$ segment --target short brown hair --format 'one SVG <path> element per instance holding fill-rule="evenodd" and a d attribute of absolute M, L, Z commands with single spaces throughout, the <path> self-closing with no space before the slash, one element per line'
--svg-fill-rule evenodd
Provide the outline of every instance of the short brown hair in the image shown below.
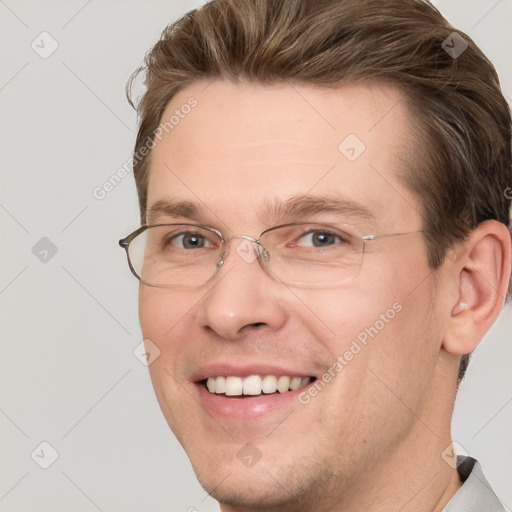
<path fill-rule="evenodd" d="M 404 93 L 412 116 L 416 144 L 408 156 L 409 164 L 414 163 L 414 169 L 403 176 L 404 181 L 420 199 L 430 267 L 438 268 L 450 247 L 485 220 L 495 219 L 509 227 L 512 190 L 511 148 L 511 121 L 509 107 L 501 92 L 497 74 L 492 64 L 468 36 L 460 32 L 455 35 L 453 28 L 434 6 L 424 0 L 214 0 L 190 12 L 164 30 L 160 39 L 146 56 L 145 65 L 134 73 L 126 86 L 129 100 L 132 80 L 142 71 L 145 75 L 147 90 L 138 105 L 140 125 L 135 147 L 134 172 L 139 198 L 142 223 L 145 220 L 150 153 L 140 158 L 139 149 L 154 137 L 166 106 L 176 93 L 195 81 L 222 78 L 267 83 L 302 83 L 325 87 L 338 87 L 344 84 L 370 80 L 392 84 Z M 459 380 L 463 378 L 469 359 L 469 354 L 461 358 Z M 460 55 L 452 53 L 457 44 L 463 50 Z"/>

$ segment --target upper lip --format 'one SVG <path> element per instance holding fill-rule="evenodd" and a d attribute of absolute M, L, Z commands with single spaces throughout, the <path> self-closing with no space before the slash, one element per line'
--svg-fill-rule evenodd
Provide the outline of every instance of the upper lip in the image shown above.
<path fill-rule="evenodd" d="M 283 367 L 261 363 L 238 365 L 222 363 L 215 363 L 203 366 L 197 369 L 192 376 L 191 380 L 195 382 L 200 382 L 209 377 L 230 376 L 247 377 L 253 375 L 272 375 L 279 376 L 284 375 L 292 377 L 312 377 L 315 375 L 311 372 L 305 371 L 290 367 Z"/>

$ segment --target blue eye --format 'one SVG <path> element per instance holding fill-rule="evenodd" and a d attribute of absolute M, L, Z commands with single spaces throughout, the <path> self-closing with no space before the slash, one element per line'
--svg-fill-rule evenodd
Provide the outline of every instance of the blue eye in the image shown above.
<path fill-rule="evenodd" d="M 198 249 L 206 247 L 211 247 L 206 237 L 195 233 L 182 233 L 182 234 L 175 236 L 171 239 L 171 245 L 186 249 Z"/>
<path fill-rule="evenodd" d="M 312 231 L 307 233 L 298 239 L 297 245 L 302 246 L 323 247 L 327 247 L 342 242 L 341 237 L 335 234 L 325 231 Z"/>

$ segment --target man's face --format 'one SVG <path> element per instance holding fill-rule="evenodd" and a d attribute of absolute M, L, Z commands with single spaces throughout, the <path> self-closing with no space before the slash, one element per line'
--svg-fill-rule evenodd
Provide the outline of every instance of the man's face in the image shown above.
<path fill-rule="evenodd" d="M 140 320 L 144 337 L 157 345 L 162 353 L 149 367 L 156 394 L 167 421 L 188 454 L 202 485 L 221 502 L 276 505 L 299 499 L 333 498 L 349 494 L 382 460 L 398 460 L 429 441 L 424 421 L 432 418 L 432 381 L 442 341 L 443 317 L 437 313 L 442 304 L 442 283 L 434 288 L 421 233 L 367 241 L 360 274 L 343 284 L 317 287 L 288 286 L 270 277 L 256 260 L 249 264 L 235 249 L 242 239 L 232 239 L 226 261 L 213 281 L 196 288 L 159 288 L 140 285 Z M 210 84 L 196 83 L 183 90 L 172 100 L 162 118 L 162 124 L 192 96 L 198 103 L 152 150 L 148 195 L 148 211 L 159 201 L 194 203 L 198 210 L 189 217 L 156 212 L 148 218 L 148 224 L 186 222 L 212 226 L 225 235 L 244 234 L 257 239 L 265 229 L 291 222 L 355 224 L 364 236 L 421 231 L 420 203 L 399 180 L 399 154 L 409 146 L 409 117 L 402 94 L 390 87 L 362 85 L 328 90 L 305 86 L 238 84 L 217 80 Z M 242 397 L 208 392 L 204 382 L 209 377 L 246 377 L 252 375 L 317 379 L 297 390 Z M 300 198 L 303 205 L 319 197 L 339 201 L 341 207 L 328 212 L 317 208 L 294 208 L 285 216 L 267 205 L 281 205 Z M 369 211 L 369 217 L 354 209 L 354 203 Z"/>

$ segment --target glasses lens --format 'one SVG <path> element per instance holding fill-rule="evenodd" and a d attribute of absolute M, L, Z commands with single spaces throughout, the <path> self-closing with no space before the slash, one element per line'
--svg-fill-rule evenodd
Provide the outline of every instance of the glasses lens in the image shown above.
<path fill-rule="evenodd" d="M 138 277 L 146 284 L 154 286 L 197 286 L 205 283 L 213 276 L 216 271 L 221 249 L 221 238 L 216 232 L 196 225 L 180 224 L 152 226 L 141 233 L 131 241 L 128 252 L 131 264 Z"/>
<path fill-rule="evenodd" d="M 336 285 L 358 275 L 362 263 L 364 242 L 353 226 L 345 225 L 305 224 L 293 224 L 271 229 L 261 235 L 262 244 L 271 256 L 262 262 L 275 277 L 290 285 L 318 286 Z"/>

